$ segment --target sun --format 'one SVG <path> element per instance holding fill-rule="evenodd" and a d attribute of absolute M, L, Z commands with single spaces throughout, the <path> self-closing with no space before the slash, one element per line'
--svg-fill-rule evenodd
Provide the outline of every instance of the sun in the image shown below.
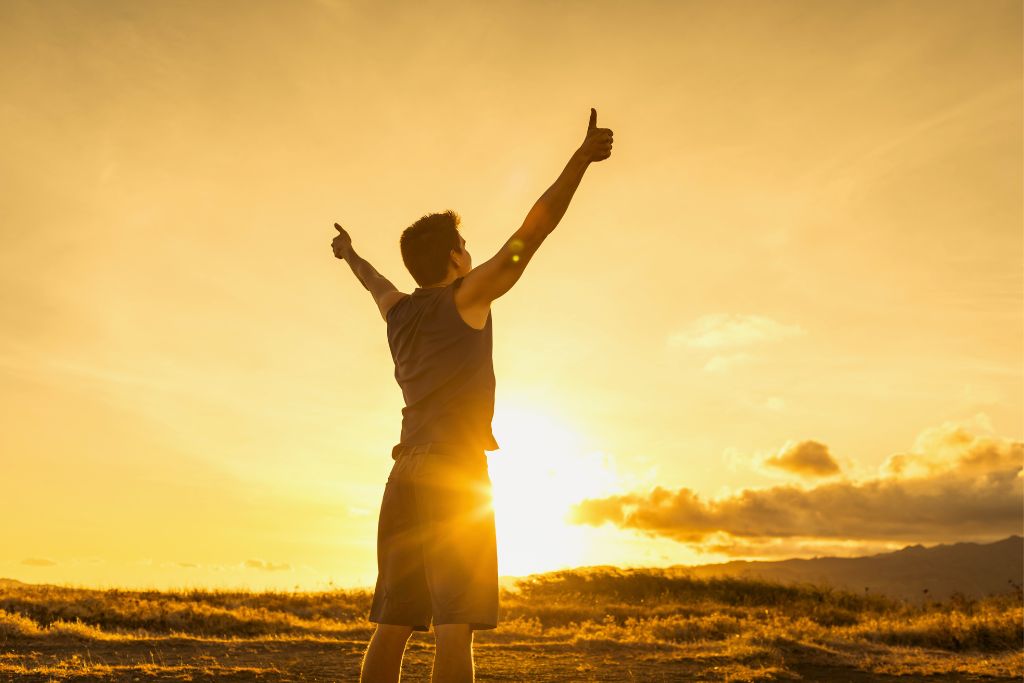
<path fill-rule="evenodd" d="M 599 452 L 585 452 L 581 434 L 549 415 L 525 409 L 512 408 L 502 410 L 494 416 L 494 432 L 501 448 L 488 456 L 496 524 L 500 575 L 521 575 L 577 566 L 585 563 L 588 552 L 588 530 L 569 523 L 566 519 L 572 505 L 586 498 L 604 495 L 615 489 L 617 479 L 606 456 Z"/>

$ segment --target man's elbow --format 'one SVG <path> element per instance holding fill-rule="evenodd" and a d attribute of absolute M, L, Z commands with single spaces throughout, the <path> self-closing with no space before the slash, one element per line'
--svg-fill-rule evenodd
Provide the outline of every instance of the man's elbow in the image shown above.
<path fill-rule="evenodd" d="M 511 254 L 520 258 L 513 259 L 513 263 L 523 260 L 527 260 L 541 245 L 555 227 L 537 223 L 524 223 L 522 227 L 518 230 L 506 244 L 506 248 Z"/>
<path fill-rule="evenodd" d="M 374 298 L 378 300 L 384 296 L 397 291 L 397 288 L 389 281 L 382 277 L 378 277 L 372 278 L 367 282 L 367 288 L 371 293 Z"/>
<path fill-rule="evenodd" d="M 515 236 L 525 243 L 539 245 L 555 228 L 558 222 L 556 213 L 545 198 L 541 197 L 528 214 Z"/>

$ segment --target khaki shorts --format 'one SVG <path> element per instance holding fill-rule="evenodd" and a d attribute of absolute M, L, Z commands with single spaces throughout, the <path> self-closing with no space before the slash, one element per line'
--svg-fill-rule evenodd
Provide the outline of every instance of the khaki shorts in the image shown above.
<path fill-rule="evenodd" d="M 458 455 L 423 452 L 401 455 L 396 459 L 384 491 L 379 519 L 377 547 L 378 575 L 368 621 L 384 624 L 408 625 L 419 631 L 428 631 L 432 619 L 434 624 L 469 624 L 472 629 L 494 629 L 498 622 L 498 580 L 496 539 L 490 480 L 485 452 Z"/>

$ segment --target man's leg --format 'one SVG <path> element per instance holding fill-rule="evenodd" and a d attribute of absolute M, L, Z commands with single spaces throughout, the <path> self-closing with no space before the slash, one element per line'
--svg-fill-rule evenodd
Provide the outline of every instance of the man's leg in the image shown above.
<path fill-rule="evenodd" d="M 472 683 L 474 679 L 474 668 L 472 654 L 472 646 L 473 632 L 469 624 L 448 624 L 434 625 L 436 642 L 435 655 L 431 683 Z"/>
<path fill-rule="evenodd" d="M 359 683 L 397 683 L 400 678 L 402 660 L 407 642 L 412 632 L 412 627 L 386 624 L 378 624 L 369 643 L 363 660 Z"/>

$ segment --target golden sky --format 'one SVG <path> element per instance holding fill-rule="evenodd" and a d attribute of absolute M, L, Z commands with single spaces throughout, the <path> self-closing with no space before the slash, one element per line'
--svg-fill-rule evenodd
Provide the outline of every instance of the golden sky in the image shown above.
<path fill-rule="evenodd" d="M 879 552 L 912 544 L 994 539 L 1019 532 L 1024 401 L 1024 279 L 1022 275 L 1022 11 L 1020 1 L 567 2 L 563 3 L 265 2 L 94 3 L 11 0 L 0 4 L 0 181 L 0 530 L 0 577 L 101 586 L 239 585 L 251 588 L 372 584 L 377 514 L 403 405 L 379 312 L 331 248 L 335 220 L 349 229 L 356 249 L 405 292 L 416 286 L 399 258 L 398 234 L 424 213 L 455 209 L 476 264 L 507 240 L 583 138 L 591 106 L 617 139 L 613 157 L 590 167 L 565 217 L 512 291 L 494 304 L 497 452 L 490 455 L 503 575 L 589 564 L 653 565 Z"/>

